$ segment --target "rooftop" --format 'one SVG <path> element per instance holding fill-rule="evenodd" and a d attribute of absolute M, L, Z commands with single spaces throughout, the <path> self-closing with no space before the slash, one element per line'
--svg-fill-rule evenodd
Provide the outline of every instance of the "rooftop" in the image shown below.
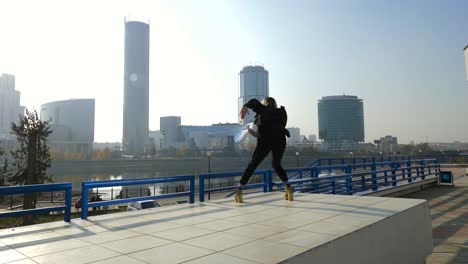
<path fill-rule="evenodd" d="M 411 221 L 402 221 L 402 225 L 392 229 L 387 226 L 390 221 L 384 219 L 404 217 L 401 212 L 417 207 L 423 210 L 424 200 L 357 196 L 349 196 L 318 194 L 297 194 L 294 202 L 284 201 L 279 193 L 246 195 L 244 204 L 235 204 L 231 198 L 196 204 L 185 204 L 92 217 L 87 221 L 74 219 L 70 224 L 59 222 L 0 230 L 0 249 L 3 263 L 21 260 L 25 263 L 152 263 L 242 263 L 246 264 L 263 263 L 278 263 L 286 260 L 294 262 L 302 258 L 320 260 L 321 253 L 327 259 L 340 257 L 333 248 L 342 246 L 353 247 L 352 241 L 359 238 L 360 249 L 369 251 L 369 256 L 374 254 L 369 249 L 366 238 L 378 230 L 391 230 L 400 234 L 385 238 L 385 243 L 398 244 L 391 239 L 405 239 L 407 243 L 405 247 L 411 252 L 411 245 L 421 245 L 411 239 L 416 236 L 419 226 L 408 225 Z M 412 227 L 412 232 L 401 232 L 401 226 Z"/>
<path fill-rule="evenodd" d="M 323 101 L 340 100 L 363 100 L 361 99 L 360 99 L 356 96 L 346 95 L 335 95 L 333 96 L 327 96 L 321 97 L 323 98 L 318 101 Z"/>

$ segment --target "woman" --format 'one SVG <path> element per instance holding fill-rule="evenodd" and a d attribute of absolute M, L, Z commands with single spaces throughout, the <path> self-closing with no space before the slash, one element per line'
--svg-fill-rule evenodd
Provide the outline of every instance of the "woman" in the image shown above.
<path fill-rule="evenodd" d="M 249 132 L 257 138 L 257 144 L 253 154 L 251 160 L 243 174 L 236 192 L 235 202 L 243 203 L 242 190 L 259 164 L 263 161 L 270 151 L 272 152 L 272 165 L 278 175 L 285 184 L 285 200 L 293 201 L 293 190 L 288 181 L 287 175 L 281 164 L 281 160 L 285 150 L 286 144 L 286 140 L 285 136 L 289 137 L 289 133 L 286 129 L 287 118 L 287 114 L 284 107 L 278 108 L 275 100 L 271 97 L 267 97 L 260 103 L 257 99 L 253 99 L 246 103 L 241 110 L 240 115 L 242 120 L 248 113 L 248 109 L 252 109 L 255 113 L 254 122 L 258 128 L 257 133 L 249 128 Z"/>

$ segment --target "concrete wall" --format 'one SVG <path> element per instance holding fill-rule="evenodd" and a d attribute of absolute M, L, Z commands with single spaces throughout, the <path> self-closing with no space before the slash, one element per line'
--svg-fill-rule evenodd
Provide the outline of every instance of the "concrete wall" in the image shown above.
<path fill-rule="evenodd" d="M 309 263 L 332 264 L 340 263 L 353 264 L 424 264 L 426 258 L 432 251 L 433 242 L 432 239 L 432 230 L 430 212 L 426 201 L 378 222 L 327 243 L 284 261 L 282 263 L 304 264 Z M 395 199 L 392 203 L 397 206 L 398 202 L 404 203 L 403 199 Z M 386 209 L 392 209 L 391 205 Z"/>

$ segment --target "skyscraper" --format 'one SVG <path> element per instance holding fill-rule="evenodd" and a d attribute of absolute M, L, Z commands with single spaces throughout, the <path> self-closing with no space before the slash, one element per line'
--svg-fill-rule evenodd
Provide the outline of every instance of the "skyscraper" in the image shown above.
<path fill-rule="evenodd" d="M 122 143 L 123 151 L 128 154 L 139 155 L 145 153 L 145 146 L 148 140 L 149 126 L 149 24 L 136 21 L 129 21 L 125 20 L 125 39 L 124 72 L 124 94 L 123 117 L 123 136 Z"/>
<path fill-rule="evenodd" d="M 10 130 L 12 122 L 17 122 L 19 119 L 19 115 L 24 113 L 24 107 L 20 106 L 20 92 L 15 89 L 15 76 L 8 74 L 2 74 L 0 77 L 0 137 L 8 137 Z"/>
<path fill-rule="evenodd" d="M 322 144 L 324 150 L 351 150 L 356 148 L 357 144 L 364 141 L 364 124 L 363 101 L 356 96 L 338 95 L 340 96 L 326 96 L 319 100 L 318 105 L 319 138 L 325 141 Z"/>
<path fill-rule="evenodd" d="M 238 109 L 238 113 L 239 113 L 244 104 L 250 100 L 254 98 L 258 99 L 260 102 L 264 98 L 269 96 L 269 74 L 267 70 L 262 66 L 256 65 L 251 66 L 246 66 L 240 71 L 239 76 L 239 86 Z M 254 114 L 251 110 L 248 115 L 242 120 L 239 119 L 239 123 L 245 124 L 249 123 L 253 121 Z"/>
<path fill-rule="evenodd" d="M 164 141 L 163 148 L 171 147 L 175 147 L 180 137 L 180 133 L 181 117 L 179 116 L 167 116 L 163 117 L 160 117 L 160 130 L 163 136 Z"/>

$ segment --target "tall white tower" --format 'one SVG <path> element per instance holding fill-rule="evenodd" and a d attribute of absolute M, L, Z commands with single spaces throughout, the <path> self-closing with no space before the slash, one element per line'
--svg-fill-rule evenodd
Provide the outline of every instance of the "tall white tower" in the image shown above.
<path fill-rule="evenodd" d="M 263 66 L 257 65 L 250 66 L 246 66 L 240 71 L 239 76 L 239 86 L 238 109 L 238 114 L 245 103 L 254 98 L 258 99 L 260 101 L 269 96 L 269 73 Z M 248 115 L 242 120 L 239 119 L 239 123 L 245 124 L 253 122 L 254 113 L 250 111 Z"/>

